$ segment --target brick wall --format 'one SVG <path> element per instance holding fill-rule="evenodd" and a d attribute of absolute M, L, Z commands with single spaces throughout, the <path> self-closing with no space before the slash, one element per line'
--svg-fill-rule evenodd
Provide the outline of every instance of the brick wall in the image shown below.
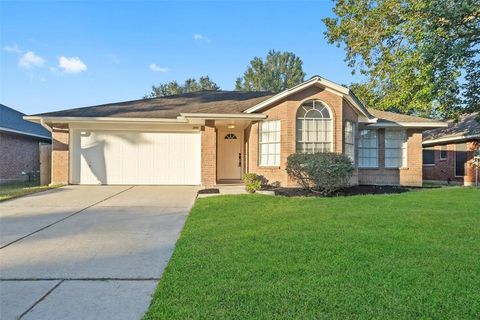
<path fill-rule="evenodd" d="M 414 186 L 421 186 L 423 182 L 422 175 L 422 130 L 412 129 L 407 130 L 407 164 L 405 168 L 395 169 L 389 168 L 385 168 L 385 129 L 378 129 L 377 133 L 378 141 L 378 168 L 373 168 L 365 169 L 359 168 L 359 184 L 376 185 L 391 185 Z"/>
<path fill-rule="evenodd" d="M 211 120 L 207 120 L 204 127 L 202 128 L 201 137 L 201 175 L 202 185 L 205 187 L 213 187 L 216 183 L 216 169 L 217 157 L 216 152 L 217 148 L 216 135 L 215 122 Z"/>
<path fill-rule="evenodd" d="M 445 183 L 458 183 L 468 185 L 473 185 L 475 181 L 475 170 L 472 164 L 473 158 L 473 152 L 475 149 L 480 147 L 480 141 L 471 141 L 467 143 L 467 162 L 465 168 L 465 177 L 455 177 L 455 160 L 456 144 L 450 144 L 446 145 L 447 153 L 446 159 L 440 159 L 440 154 L 441 146 L 439 145 L 433 146 L 434 152 L 434 165 L 424 165 L 423 170 L 424 180 L 429 181 L 435 181 Z"/>
<path fill-rule="evenodd" d="M 28 180 L 28 176 L 22 176 L 22 171 L 27 173 L 39 170 L 39 140 L 26 136 L 1 132 L 0 135 L 0 183 Z"/>
<path fill-rule="evenodd" d="M 64 127 L 57 127 L 53 126 L 52 135 L 52 175 L 51 184 L 69 184 L 69 129 Z"/>
<path fill-rule="evenodd" d="M 258 123 L 254 123 L 245 130 L 245 137 L 247 152 L 247 159 L 246 164 L 248 172 L 253 172 L 263 176 L 269 183 L 278 183 L 285 186 L 295 185 L 295 182 L 289 178 L 285 170 L 288 156 L 296 151 L 296 114 L 299 107 L 304 101 L 315 99 L 319 100 L 327 104 L 330 108 L 333 114 L 333 124 L 334 128 L 333 135 L 334 152 L 343 153 L 343 123 L 345 119 L 344 112 L 348 114 L 347 118 L 356 122 L 357 118 L 356 114 L 351 108 L 351 106 L 345 103 L 342 97 L 328 91 L 318 88 L 313 87 L 288 97 L 288 100 L 282 101 L 262 112 L 268 116 L 268 120 L 281 120 L 281 145 L 280 166 L 276 167 L 260 167 L 258 164 Z"/>

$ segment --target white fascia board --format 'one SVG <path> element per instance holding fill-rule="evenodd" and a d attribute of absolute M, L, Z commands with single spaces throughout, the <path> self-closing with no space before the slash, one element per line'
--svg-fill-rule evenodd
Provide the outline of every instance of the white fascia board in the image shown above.
<path fill-rule="evenodd" d="M 211 120 L 220 119 L 246 119 L 259 120 L 267 118 L 267 115 L 261 114 L 224 114 L 204 113 L 181 113 L 181 117 L 182 117 L 186 119 L 190 118 L 199 119 Z"/>
<path fill-rule="evenodd" d="M 333 82 L 322 78 L 317 76 L 308 80 L 303 83 L 293 87 L 289 89 L 287 89 L 268 99 L 244 111 L 244 113 L 249 114 L 260 110 L 268 106 L 273 103 L 313 85 L 320 85 L 330 92 L 338 95 L 347 100 L 363 115 L 368 119 L 369 119 L 369 123 L 375 123 L 376 119 L 369 114 L 365 107 L 362 106 L 353 96 L 348 88 L 344 87 Z"/>
<path fill-rule="evenodd" d="M 51 140 L 51 137 L 47 136 L 40 135 L 26 132 L 9 128 L 4 127 L 0 127 L 0 131 L 10 132 L 13 133 L 22 135 L 36 137 Z"/>
<path fill-rule="evenodd" d="M 367 125 L 369 127 L 399 127 L 418 128 L 439 128 L 448 127 L 448 123 L 444 122 L 378 122 L 373 124 Z"/>
<path fill-rule="evenodd" d="M 421 143 L 424 145 L 429 145 L 446 142 L 450 142 L 461 141 L 471 139 L 480 139 L 480 134 L 476 134 L 474 135 L 469 135 L 452 137 L 435 139 L 430 140 L 426 140 Z"/>
<path fill-rule="evenodd" d="M 169 118 L 133 118 L 111 117 L 57 117 L 27 116 L 22 117 L 26 120 L 39 123 L 71 123 L 86 122 L 90 123 L 94 122 L 105 123 L 188 123 L 188 121 L 179 117 L 175 119 Z"/>

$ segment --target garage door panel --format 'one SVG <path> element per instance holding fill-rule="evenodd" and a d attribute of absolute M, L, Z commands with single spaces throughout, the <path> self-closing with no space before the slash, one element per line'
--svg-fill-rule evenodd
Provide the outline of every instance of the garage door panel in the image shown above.
<path fill-rule="evenodd" d="M 78 143 L 73 156 L 80 159 L 72 159 L 72 179 L 75 184 L 75 176 L 80 184 L 146 184 L 169 185 L 200 185 L 200 133 L 133 132 L 85 131 L 79 130 L 73 140 Z"/>

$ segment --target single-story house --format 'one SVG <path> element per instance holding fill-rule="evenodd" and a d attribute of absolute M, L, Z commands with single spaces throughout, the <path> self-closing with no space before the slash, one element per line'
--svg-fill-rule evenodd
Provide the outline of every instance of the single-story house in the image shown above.
<path fill-rule="evenodd" d="M 478 112 L 463 116 L 458 122 L 450 122 L 448 127 L 435 129 L 424 132 L 423 151 L 423 173 L 425 182 L 469 185 L 475 184 L 475 169 L 473 165 L 474 151 L 480 151 L 480 124 L 476 119 L 480 116 Z"/>
<path fill-rule="evenodd" d="M 40 168 L 39 149 L 39 143 L 51 143 L 51 133 L 40 125 L 23 119 L 24 114 L 0 103 L 0 183 L 6 183 L 22 181 L 29 179 L 33 174 L 37 174 Z"/>
<path fill-rule="evenodd" d="M 53 135 L 52 162 L 52 183 L 93 184 L 202 185 L 207 187 L 222 183 L 239 181 L 245 172 L 253 172 L 263 176 L 268 182 L 288 186 L 296 184 L 289 177 L 285 169 L 288 155 L 297 152 L 314 152 L 329 151 L 346 154 L 355 164 L 354 184 L 406 185 L 418 186 L 422 184 L 422 131 L 429 129 L 448 126 L 444 122 L 388 112 L 367 109 L 349 89 L 321 77 L 316 76 L 301 84 L 276 94 L 265 92 L 205 91 L 166 97 L 114 103 L 33 115 L 24 118 L 50 127 Z"/>

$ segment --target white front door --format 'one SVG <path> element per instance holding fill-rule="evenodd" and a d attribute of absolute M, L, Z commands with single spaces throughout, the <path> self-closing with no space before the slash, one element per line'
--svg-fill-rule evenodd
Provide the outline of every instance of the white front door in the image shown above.
<path fill-rule="evenodd" d="M 241 131 L 218 131 L 218 141 L 217 160 L 218 176 L 218 180 L 237 180 L 242 178 L 242 146 L 243 136 Z"/>

